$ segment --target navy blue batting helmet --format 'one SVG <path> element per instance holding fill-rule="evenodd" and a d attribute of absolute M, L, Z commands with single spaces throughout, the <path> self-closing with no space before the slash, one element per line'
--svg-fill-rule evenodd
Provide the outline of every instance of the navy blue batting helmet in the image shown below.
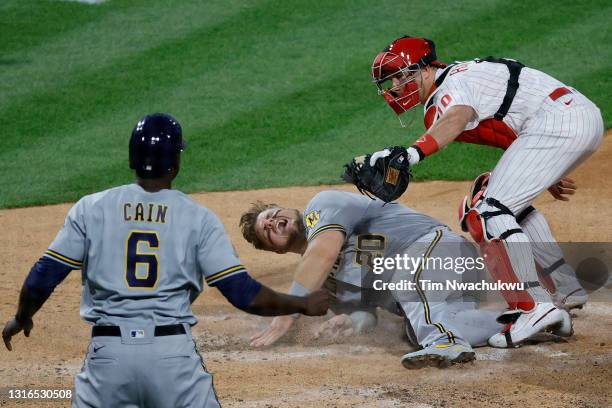
<path fill-rule="evenodd" d="M 185 147 L 185 143 L 182 137 L 182 129 L 177 120 L 168 114 L 160 113 L 154 113 L 141 118 L 133 129 L 129 146 L 129 156 L 130 168 L 135 170 L 138 176 L 146 179 L 162 177 L 178 167 L 181 153 Z"/>

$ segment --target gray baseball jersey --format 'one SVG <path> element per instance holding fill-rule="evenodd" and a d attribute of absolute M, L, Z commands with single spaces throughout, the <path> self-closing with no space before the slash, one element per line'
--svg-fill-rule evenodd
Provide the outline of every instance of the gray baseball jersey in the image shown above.
<path fill-rule="evenodd" d="M 406 292 L 396 291 L 376 291 L 372 289 L 374 280 L 396 281 L 408 279 L 414 282 L 477 279 L 473 271 L 467 271 L 462 276 L 438 266 L 429 265 L 421 268 L 413 275 L 401 270 L 389 270 L 380 275 L 374 275 L 371 267 L 374 258 L 384 257 L 389 258 L 405 254 L 411 257 L 433 256 L 441 259 L 477 256 L 474 248 L 462 237 L 452 232 L 445 225 L 433 218 L 400 204 L 385 204 L 379 200 L 372 200 L 362 195 L 336 191 L 325 191 L 316 195 L 308 204 L 303 215 L 308 241 L 314 240 L 321 232 L 335 230 L 345 232 L 346 238 L 337 262 L 325 284 L 326 288 L 335 291 L 340 301 L 350 304 L 357 304 L 361 307 L 372 305 L 383 307 L 391 311 L 400 309 L 412 327 L 413 341 L 423 346 L 439 342 L 463 342 L 481 346 L 492 335 L 502 328 L 495 320 L 498 313 L 477 309 L 477 303 L 461 291 L 441 290 L 431 290 L 425 287 Z"/>
<path fill-rule="evenodd" d="M 336 191 L 324 191 L 316 195 L 308 204 L 304 212 L 304 222 L 309 242 L 323 231 L 338 230 L 344 232 L 347 238 L 341 252 L 338 264 L 334 274 L 337 279 L 352 285 L 363 287 L 362 276 L 362 266 L 370 265 L 374 257 L 391 257 L 401 253 L 418 239 L 436 228 L 444 225 L 433 218 L 400 204 L 386 204 L 379 200 L 373 200 L 365 196 L 352 193 Z"/>
<path fill-rule="evenodd" d="M 232 275 L 246 272 L 235 252 L 220 221 L 214 213 L 198 204 L 182 192 L 175 190 L 163 190 L 154 193 L 146 192 L 137 183 L 114 188 L 84 197 L 74 205 L 68 214 L 63 227 L 50 246 L 45 255 L 74 268 L 83 268 L 83 290 L 81 314 L 84 319 L 95 324 L 119 325 L 138 322 L 151 325 L 165 325 L 179 323 L 197 323 L 190 305 L 203 290 L 203 277 L 210 286 Z"/>
<path fill-rule="evenodd" d="M 211 212 L 178 190 L 163 190 L 153 193 L 147 192 L 135 183 L 111 189 L 84 197 L 71 208 L 62 228 L 44 255 L 75 269 L 82 269 L 83 293 L 81 307 L 81 317 L 94 324 L 120 326 L 121 337 L 101 335 L 92 338 L 82 370 L 76 377 L 73 407 L 108 406 L 136 406 L 161 407 L 176 406 L 219 407 L 218 401 L 212 385 L 212 376 L 207 371 L 194 343 L 189 327 L 197 322 L 190 305 L 203 290 L 203 280 L 213 286 L 228 277 L 245 272 L 219 219 Z M 155 336 L 155 327 L 178 324 L 185 326 L 185 335 Z"/>

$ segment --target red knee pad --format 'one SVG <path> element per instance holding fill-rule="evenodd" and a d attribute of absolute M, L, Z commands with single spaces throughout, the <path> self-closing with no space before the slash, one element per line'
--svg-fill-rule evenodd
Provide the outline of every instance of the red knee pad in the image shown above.
<path fill-rule="evenodd" d="M 476 208 L 472 208 L 466 213 L 465 222 L 468 231 L 474 240 L 479 244 L 481 256 L 484 258 L 484 262 L 492 278 L 503 283 L 520 283 L 513 269 L 512 264 L 508 255 L 504 241 L 496 238 L 490 238 L 486 230 L 485 221 Z M 524 311 L 531 311 L 535 306 L 535 302 L 529 293 L 525 290 L 502 290 L 501 292 L 511 309 L 520 309 Z"/>

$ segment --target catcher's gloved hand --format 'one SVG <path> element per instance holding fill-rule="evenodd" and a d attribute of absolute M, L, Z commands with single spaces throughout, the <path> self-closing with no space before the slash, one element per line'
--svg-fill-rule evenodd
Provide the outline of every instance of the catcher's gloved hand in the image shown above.
<path fill-rule="evenodd" d="M 370 155 L 356 157 L 351 163 L 345 164 L 345 171 L 342 177 L 345 181 L 355 184 L 360 192 L 369 196 L 369 193 L 386 202 L 390 202 L 395 200 L 403 194 L 407 188 L 412 176 L 410 169 L 408 154 L 406 148 L 399 146 L 388 148 Z"/>

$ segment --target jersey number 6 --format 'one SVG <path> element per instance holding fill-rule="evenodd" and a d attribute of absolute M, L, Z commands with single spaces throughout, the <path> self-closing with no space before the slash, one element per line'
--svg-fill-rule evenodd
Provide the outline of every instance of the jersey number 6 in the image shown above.
<path fill-rule="evenodd" d="M 139 246 L 146 245 L 151 249 L 159 249 L 159 238 L 157 232 L 147 231 L 132 231 L 128 237 L 126 244 L 126 282 L 129 288 L 146 288 L 150 289 L 155 288 L 158 279 L 159 271 L 159 265 L 156 253 L 139 253 Z M 143 266 L 146 272 L 142 273 Z"/>

